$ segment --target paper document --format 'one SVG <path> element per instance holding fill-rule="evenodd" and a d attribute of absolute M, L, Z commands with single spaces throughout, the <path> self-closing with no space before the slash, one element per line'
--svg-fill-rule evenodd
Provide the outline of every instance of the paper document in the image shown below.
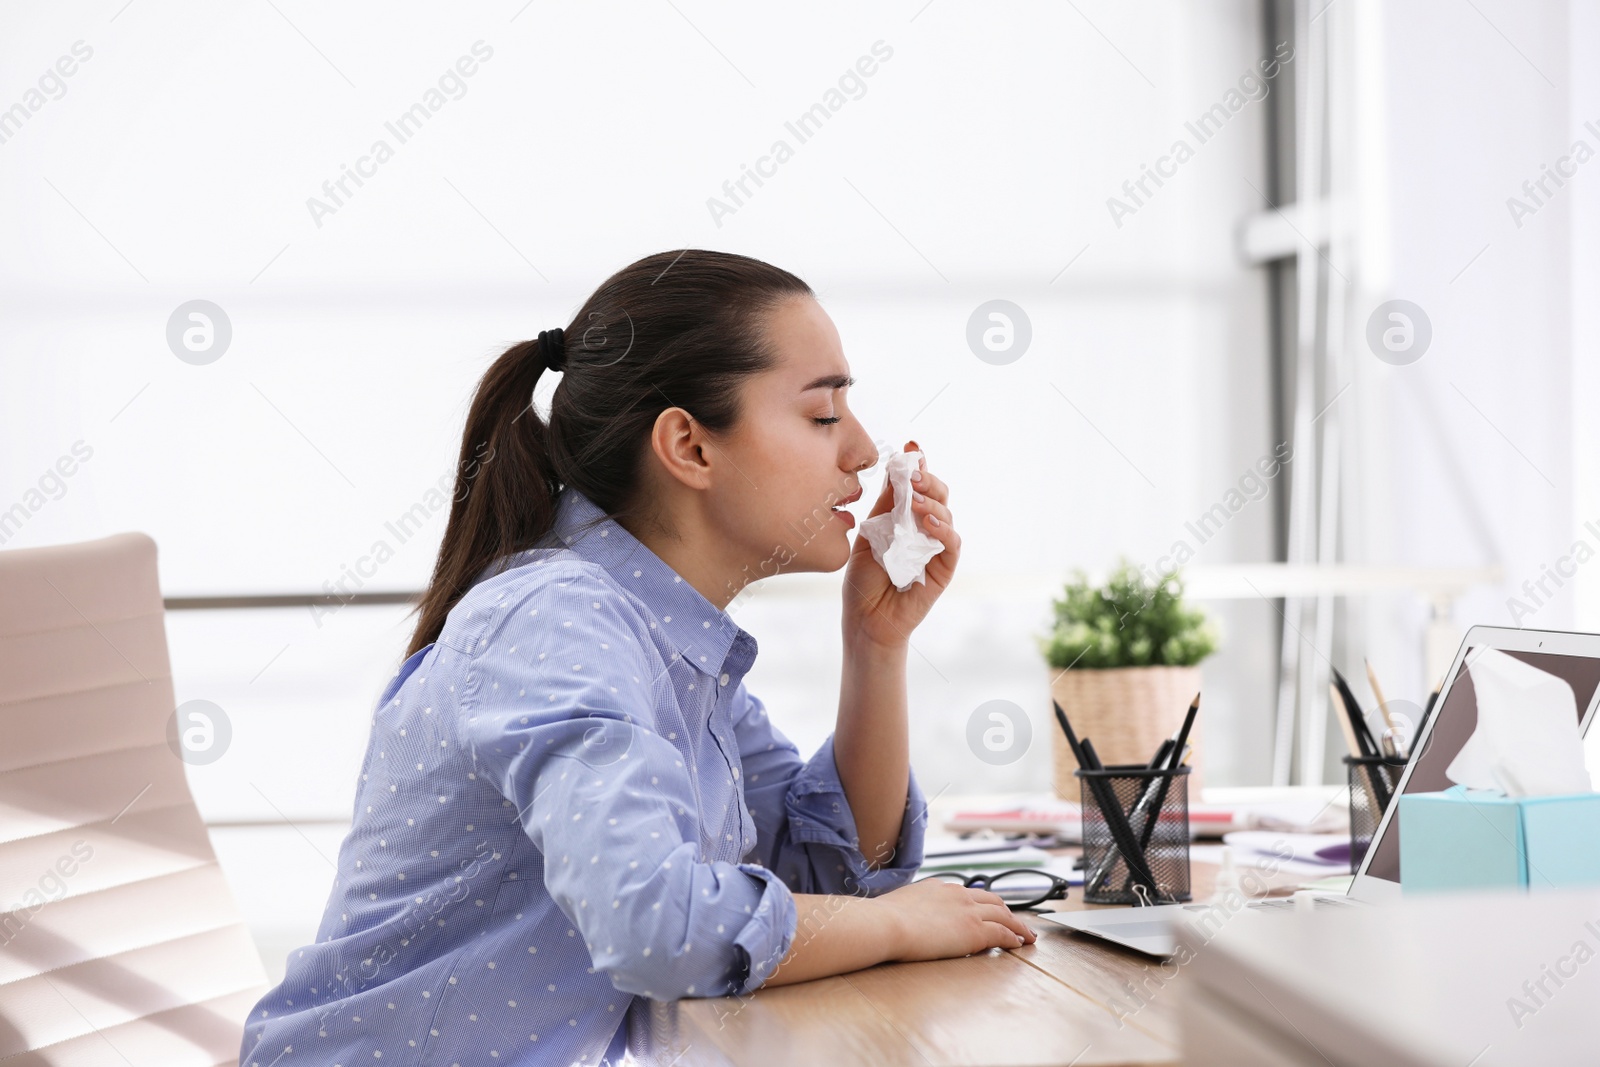
<path fill-rule="evenodd" d="M 1002 851 L 982 851 L 929 856 L 925 853 L 924 863 L 919 873 L 940 870 L 1002 870 L 1017 867 L 1038 867 L 1051 861 L 1053 854 L 1034 846 L 1022 846 Z"/>
<path fill-rule="evenodd" d="M 949 872 L 994 874 L 1014 868 L 1026 868 L 1044 871 L 1065 879 L 1072 885 L 1082 885 L 1085 871 L 1076 866 L 1078 858 L 1072 855 L 1053 855 L 1037 849 L 1032 849 L 1039 856 L 1032 858 L 1023 857 L 1019 862 L 1006 862 L 997 866 L 966 864 L 948 865 L 942 857 L 937 863 L 926 864 L 919 869 L 915 877 L 920 878 L 932 874 Z M 1042 890 L 1048 886 L 1048 879 L 1037 876 L 1025 880 L 1021 875 L 1006 879 L 1006 890 L 1038 887 Z M 1013 887 L 1014 879 L 1018 885 Z"/>
<path fill-rule="evenodd" d="M 1338 850 L 1335 846 L 1348 846 L 1348 834 L 1305 834 L 1271 831 L 1240 831 L 1224 835 L 1223 843 L 1232 848 L 1235 862 L 1238 866 L 1269 870 L 1292 875 L 1325 875 L 1349 871 L 1348 849 Z M 1220 862 L 1222 846 L 1191 846 L 1191 861 Z M 1318 853 L 1337 854 L 1337 858 L 1326 858 Z"/>

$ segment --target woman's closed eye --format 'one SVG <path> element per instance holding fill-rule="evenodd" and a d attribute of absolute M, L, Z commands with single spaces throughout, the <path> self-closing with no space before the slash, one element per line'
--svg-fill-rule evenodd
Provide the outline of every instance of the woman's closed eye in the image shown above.
<path fill-rule="evenodd" d="M 813 421 L 821 425 L 831 425 L 841 421 L 841 417 L 836 416 L 827 418 L 815 417 L 814 416 Z"/>

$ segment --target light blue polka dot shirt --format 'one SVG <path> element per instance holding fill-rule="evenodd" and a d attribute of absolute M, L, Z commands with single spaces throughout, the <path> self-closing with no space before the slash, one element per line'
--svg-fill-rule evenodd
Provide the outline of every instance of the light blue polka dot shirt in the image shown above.
<path fill-rule="evenodd" d="M 407 658 L 378 701 L 338 872 L 315 942 L 290 952 L 285 979 L 257 1002 L 246 1023 L 240 1063 L 253 1067 L 352 1065 L 612 1064 L 651 1057 L 650 1001 L 749 993 L 764 982 L 792 945 L 798 920 L 793 893 L 880 894 L 909 882 L 922 860 L 927 803 L 913 771 L 896 854 L 869 871 L 828 738 L 807 762 L 742 682 L 758 652 L 756 640 L 582 494 L 568 487 L 558 500 L 555 528 L 543 544 L 490 567 L 451 611 L 437 641 Z"/>

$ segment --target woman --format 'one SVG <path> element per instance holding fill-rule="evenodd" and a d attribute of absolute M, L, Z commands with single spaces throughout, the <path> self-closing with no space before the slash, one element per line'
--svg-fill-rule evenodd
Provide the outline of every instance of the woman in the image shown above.
<path fill-rule="evenodd" d="M 379 700 L 336 881 L 315 942 L 291 954 L 284 981 L 259 1001 L 246 1025 L 242 1064 L 619 1063 L 625 1050 L 648 1054 L 647 999 L 720 996 L 859 969 L 884 961 L 953 957 L 1034 940 L 996 894 L 936 880 L 908 884 L 921 861 L 926 802 L 908 763 L 905 678 L 908 637 L 952 578 L 960 550 L 943 481 L 920 470 L 914 514 L 945 549 L 927 565 L 926 581 L 897 592 L 839 505 L 860 497 L 859 472 L 876 464 L 877 448 L 847 406 L 849 372 L 835 327 L 799 277 L 745 256 L 686 249 L 643 258 L 605 281 L 567 327 L 511 347 L 486 372 L 467 417 L 455 500 L 406 660 Z M 842 687 L 836 730 L 806 762 L 743 683 L 758 646 L 725 610 L 750 581 L 782 571 L 834 571 L 845 566 Z M 545 425 L 530 400 L 545 370 L 561 372 Z M 887 478 L 871 514 L 893 507 Z"/>

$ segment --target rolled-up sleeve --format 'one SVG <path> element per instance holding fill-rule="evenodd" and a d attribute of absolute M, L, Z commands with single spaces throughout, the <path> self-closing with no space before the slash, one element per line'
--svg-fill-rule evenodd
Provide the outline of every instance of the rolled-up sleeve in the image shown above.
<path fill-rule="evenodd" d="M 694 786 L 677 749 L 652 728 L 658 687 L 668 684 L 661 665 L 650 662 L 653 651 L 606 587 L 594 579 L 540 589 L 538 613 L 548 621 L 536 631 L 513 620 L 530 609 L 512 602 L 489 628 L 473 656 L 461 701 L 461 727 L 479 768 L 517 810 L 524 831 L 544 857 L 544 886 L 582 935 L 597 969 L 604 971 L 617 989 L 661 1000 L 745 993 L 760 985 L 789 951 L 798 921 L 792 893 L 772 872 L 754 863 L 701 862 Z"/>
<path fill-rule="evenodd" d="M 927 813 L 926 801 L 913 769 L 908 774 L 907 799 L 895 851 L 889 862 L 873 870 L 861 849 L 855 820 L 839 776 L 833 752 L 833 734 L 829 734 L 809 761 L 803 760 L 796 745 L 772 724 L 762 701 L 747 691 L 742 681 L 733 697 L 733 720 L 744 776 L 745 797 L 757 830 L 756 858 L 778 874 L 794 893 L 843 893 L 872 897 L 907 884 L 922 864 Z"/>

